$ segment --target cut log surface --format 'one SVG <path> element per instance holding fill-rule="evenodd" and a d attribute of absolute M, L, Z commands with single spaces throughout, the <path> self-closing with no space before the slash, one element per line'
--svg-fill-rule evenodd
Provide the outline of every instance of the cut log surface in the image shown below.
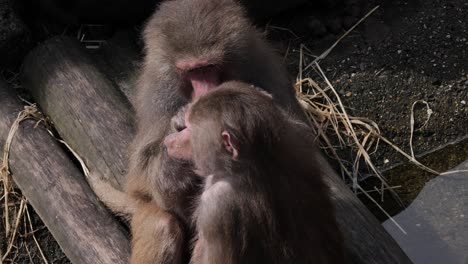
<path fill-rule="evenodd" d="M 127 155 L 127 148 L 133 134 L 133 115 L 130 104 L 126 98 L 105 75 L 95 66 L 93 61 L 77 42 L 71 39 L 58 37 L 50 40 L 45 44 L 40 46 L 28 55 L 24 63 L 23 82 L 24 86 L 29 89 L 42 110 L 52 119 L 59 133 L 68 144 L 83 158 L 89 169 L 110 182 L 116 187 L 122 184 L 123 178 L 126 173 Z"/>
<path fill-rule="evenodd" d="M 127 100 L 118 93 L 118 88 L 113 86 L 93 64 L 91 60 L 77 43 L 69 39 L 55 38 L 48 41 L 31 53 L 28 57 L 24 66 L 25 71 L 24 78 L 26 87 L 30 89 L 38 104 L 54 122 L 57 129 L 61 135 L 86 162 L 92 169 L 96 169 L 102 172 L 106 178 L 113 179 L 121 182 L 126 162 L 126 149 L 133 132 L 131 125 L 133 117 Z M 402 264 L 411 262 L 396 243 L 375 218 L 339 178 L 323 158 L 322 162 L 326 168 L 325 172 L 334 194 L 334 199 L 340 226 L 345 236 L 349 263 L 365 264 L 369 263 L 390 264 L 398 263 Z"/>
<path fill-rule="evenodd" d="M 105 264 L 128 263 L 130 251 L 130 246 L 127 233 L 120 223 L 113 218 L 108 211 L 97 199 L 88 185 L 83 175 L 63 150 L 57 141 L 40 125 L 36 127 L 36 121 L 28 120 L 21 123 L 12 143 L 10 155 L 10 165 L 14 180 L 55 238 L 69 259 L 74 263 L 93 264 L 100 263 Z M 17 115 L 22 109 L 22 105 L 12 90 L 7 87 L 5 83 L 0 82 L 0 145 L 2 149 L 10 129 Z"/>

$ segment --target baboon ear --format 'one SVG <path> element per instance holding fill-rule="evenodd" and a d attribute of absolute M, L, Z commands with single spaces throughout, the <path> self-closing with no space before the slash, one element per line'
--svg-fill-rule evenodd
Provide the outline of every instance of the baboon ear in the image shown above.
<path fill-rule="evenodd" d="M 222 134 L 223 147 L 230 153 L 231 153 L 233 159 L 237 159 L 238 157 L 238 147 L 235 141 L 235 140 L 228 131 L 223 131 Z"/>

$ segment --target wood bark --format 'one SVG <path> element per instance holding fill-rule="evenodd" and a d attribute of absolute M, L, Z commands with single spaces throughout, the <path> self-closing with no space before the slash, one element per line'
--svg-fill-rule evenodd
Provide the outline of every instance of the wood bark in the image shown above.
<path fill-rule="evenodd" d="M 128 263 L 130 251 L 130 246 L 127 233 L 121 224 L 112 217 L 108 211 L 97 199 L 88 185 L 83 175 L 57 141 L 40 125 L 36 126 L 36 122 L 32 120 L 22 122 L 12 142 L 9 161 L 14 180 L 35 210 L 44 222 L 67 256 L 73 263 L 94 264 L 98 263 L 103 264 Z M 3 147 L 11 126 L 23 107 L 11 88 L 10 90 L 5 83 L 0 82 L 0 147 Z"/>
<path fill-rule="evenodd" d="M 126 173 L 127 159 L 127 148 L 133 134 L 133 113 L 130 104 L 124 95 L 100 70 L 78 42 L 68 38 L 57 37 L 51 39 L 31 52 L 25 60 L 22 74 L 24 86 L 29 89 L 42 110 L 51 118 L 56 125 L 56 129 L 63 138 L 83 159 L 91 171 L 107 180 L 117 187 L 123 182 L 123 178 Z"/>
<path fill-rule="evenodd" d="M 334 204 L 336 209 L 337 220 L 345 238 L 346 251 L 348 263 L 359 264 L 368 264 L 372 263 L 381 264 L 412 264 L 410 260 L 393 238 L 385 230 L 381 224 L 375 217 L 359 200 L 338 176 L 325 159 L 321 157 L 320 163 L 323 164 L 323 168 L 327 179 L 327 183 L 331 186 L 332 190 Z"/>
<path fill-rule="evenodd" d="M 52 119 L 61 135 L 92 167 L 106 173 L 109 179 L 115 178 L 120 180 L 125 170 L 125 159 L 126 147 L 133 132 L 130 125 L 133 117 L 126 100 L 117 91 L 118 89 L 102 76 L 78 44 L 69 39 L 57 38 L 49 41 L 38 48 L 28 57 L 25 66 L 25 84 L 32 92 L 40 106 Z M 362 264 L 371 263 L 387 264 L 394 263 L 411 263 L 407 257 L 393 239 L 382 227 L 376 219 L 348 188 L 328 165 L 324 158 L 321 162 L 325 167 L 328 180 L 333 189 L 335 205 L 337 209 L 338 220 L 345 237 L 349 262 Z"/>

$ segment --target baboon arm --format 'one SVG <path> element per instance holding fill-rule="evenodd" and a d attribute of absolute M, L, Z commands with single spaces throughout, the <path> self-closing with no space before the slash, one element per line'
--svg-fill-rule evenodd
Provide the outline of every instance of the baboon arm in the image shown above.
<path fill-rule="evenodd" d="M 93 190 L 97 196 L 109 209 L 116 214 L 123 217 L 128 220 L 135 214 L 137 207 L 137 203 L 136 199 L 126 193 L 122 191 L 117 189 L 108 182 L 103 179 L 99 176 L 92 172 L 88 178 L 88 182 L 90 186 Z"/>
<path fill-rule="evenodd" d="M 132 243 L 132 249 L 131 264 L 175 264 L 182 263 L 184 250 L 183 251 L 184 239 L 183 229 L 180 222 L 172 215 L 162 210 L 152 202 L 139 204 L 135 214 L 131 221 Z"/>

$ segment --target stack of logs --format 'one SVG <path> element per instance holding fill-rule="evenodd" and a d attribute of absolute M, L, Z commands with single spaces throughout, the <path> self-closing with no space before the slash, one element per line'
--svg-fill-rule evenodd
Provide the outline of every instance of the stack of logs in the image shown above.
<path fill-rule="evenodd" d="M 40 108 L 52 121 L 59 134 L 80 157 L 91 171 L 98 171 L 97 175 L 106 179 L 117 188 L 121 185 L 126 172 L 127 148 L 133 134 L 133 113 L 128 98 L 133 92 L 124 87 L 114 78 L 116 70 L 106 65 L 117 65 L 110 61 L 100 63 L 74 40 L 63 37 L 48 40 L 29 54 L 24 63 L 22 76 L 23 86 L 29 90 Z M 130 248 L 127 230 L 98 200 L 86 182 L 86 178 L 61 145 L 40 126 L 35 127 L 35 121 L 25 121 L 21 125 L 12 143 L 10 165 L 14 180 L 47 226 L 69 259 L 74 263 L 128 263 Z M 376 219 L 358 200 L 342 182 L 332 170 L 328 168 L 327 173 L 329 180 L 333 186 L 340 225 L 343 229 L 349 254 L 349 262 L 362 264 L 373 263 L 411 263 L 399 247 L 384 230 Z M 13 90 L 0 81 L 0 143 L 4 143 L 10 128 L 22 106 Z M 128 67 L 129 63 L 120 63 L 124 67 Z M 120 58 L 116 55 L 106 59 Z"/>

